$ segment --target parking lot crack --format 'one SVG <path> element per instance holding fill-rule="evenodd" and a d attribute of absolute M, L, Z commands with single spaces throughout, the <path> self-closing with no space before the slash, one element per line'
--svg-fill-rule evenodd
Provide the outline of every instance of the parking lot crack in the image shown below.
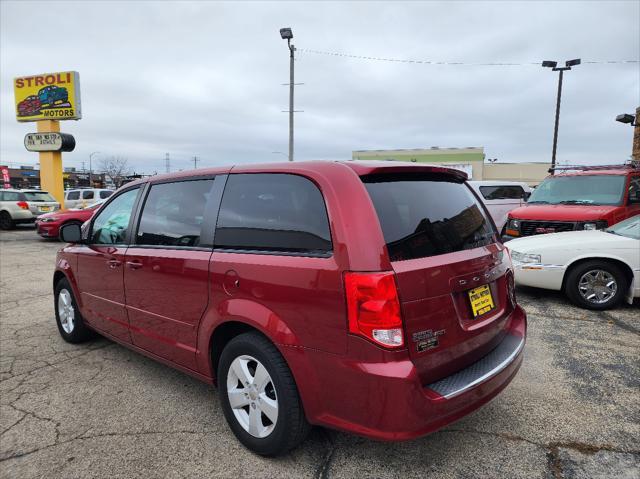
<path fill-rule="evenodd" d="M 325 447 L 325 452 L 322 460 L 315 472 L 314 479 L 328 479 L 329 477 L 331 467 L 335 454 L 337 446 L 335 439 L 330 431 L 322 429 L 320 432 L 322 441 Z"/>

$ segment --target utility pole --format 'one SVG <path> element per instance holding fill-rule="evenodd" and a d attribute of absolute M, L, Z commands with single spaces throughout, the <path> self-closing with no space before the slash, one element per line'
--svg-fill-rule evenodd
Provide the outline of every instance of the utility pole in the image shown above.
<path fill-rule="evenodd" d="M 197 156 L 194 156 L 193 159 L 194 165 L 194 169 L 197 169 L 197 164 L 199 160 Z"/>
<path fill-rule="evenodd" d="M 92 152 L 89 156 L 89 187 L 91 187 L 93 186 L 92 177 L 92 157 L 95 155 L 101 153 L 97 151 L 96 152 Z"/>
<path fill-rule="evenodd" d="M 281 38 L 287 40 L 287 44 L 290 52 L 290 70 L 289 93 L 289 150 L 289 161 L 294 161 L 294 58 L 295 46 L 290 43 L 293 37 L 291 28 L 282 28 L 280 31 Z"/>
<path fill-rule="evenodd" d="M 565 62 L 565 67 L 557 67 L 557 61 L 543 61 L 541 66 L 552 68 L 552 71 L 559 71 L 559 76 L 557 96 L 553 142 L 551 168 L 551 175 L 553 175 L 556 164 L 556 155 L 559 123 L 559 119 L 561 100 L 563 77 L 564 71 L 571 70 L 571 67 L 581 64 L 581 59 L 576 59 Z"/>
<path fill-rule="evenodd" d="M 170 173 L 170 156 L 168 152 L 167 151 L 165 158 L 165 165 L 166 173 Z"/>

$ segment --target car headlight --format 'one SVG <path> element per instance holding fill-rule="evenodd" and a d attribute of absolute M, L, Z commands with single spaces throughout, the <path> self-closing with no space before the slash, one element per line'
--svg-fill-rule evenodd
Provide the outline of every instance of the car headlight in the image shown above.
<path fill-rule="evenodd" d="M 515 219 L 513 219 L 509 221 L 509 229 L 518 230 L 519 230 L 520 224 L 519 220 Z"/>
<path fill-rule="evenodd" d="M 39 218 L 39 221 L 42 222 L 54 222 L 58 220 L 60 218 L 56 217 L 47 217 L 43 218 Z"/>
<path fill-rule="evenodd" d="M 524 253 L 513 250 L 511 250 L 511 254 L 512 260 L 521 263 L 541 263 L 541 255 L 539 254 Z"/>
<path fill-rule="evenodd" d="M 607 221 L 601 221 L 603 220 L 599 221 L 591 222 L 586 222 L 582 224 L 582 229 L 585 230 L 594 230 L 603 229 L 607 227 Z"/>

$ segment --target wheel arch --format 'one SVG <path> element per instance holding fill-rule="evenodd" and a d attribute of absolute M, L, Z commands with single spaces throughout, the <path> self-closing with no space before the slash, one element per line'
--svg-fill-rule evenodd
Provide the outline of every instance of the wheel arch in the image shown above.
<path fill-rule="evenodd" d="M 602 261 L 608 263 L 614 264 L 619 267 L 623 271 L 628 282 L 627 287 L 631 288 L 633 283 L 634 275 L 632 268 L 624 261 L 619 258 L 609 256 L 600 255 L 596 256 L 592 256 L 577 258 L 567 265 L 563 276 L 561 290 L 565 292 L 567 278 L 571 270 L 589 261 Z"/>

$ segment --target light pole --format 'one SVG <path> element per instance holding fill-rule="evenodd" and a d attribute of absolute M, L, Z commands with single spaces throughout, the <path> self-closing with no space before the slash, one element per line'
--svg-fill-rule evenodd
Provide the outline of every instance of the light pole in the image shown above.
<path fill-rule="evenodd" d="M 99 150 L 94 152 L 92 152 L 89 156 L 89 187 L 92 187 L 93 183 L 92 182 L 92 157 L 97 154 L 100 154 Z"/>
<path fill-rule="evenodd" d="M 571 70 L 571 67 L 581 64 L 581 59 L 573 59 L 565 62 L 565 67 L 557 67 L 558 62 L 554 61 L 543 61 L 541 66 L 545 67 L 552 68 L 552 71 L 559 71 L 559 75 L 557 99 L 554 133 L 551 168 L 551 173 L 553 176 L 556 163 L 556 155 L 559 121 L 563 76 L 564 71 Z"/>
<path fill-rule="evenodd" d="M 280 31 L 281 38 L 287 40 L 287 44 L 290 52 L 290 71 L 289 94 L 289 161 L 294 161 L 294 58 L 295 46 L 290 43 L 293 38 L 293 36 L 291 28 L 281 28 Z"/>
<path fill-rule="evenodd" d="M 616 116 L 616 121 L 629 125 L 634 127 L 634 133 L 633 140 L 632 153 L 631 157 L 634 162 L 640 162 L 640 106 L 636 110 L 636 115 L 630 114 L 621 114 Z"/>

